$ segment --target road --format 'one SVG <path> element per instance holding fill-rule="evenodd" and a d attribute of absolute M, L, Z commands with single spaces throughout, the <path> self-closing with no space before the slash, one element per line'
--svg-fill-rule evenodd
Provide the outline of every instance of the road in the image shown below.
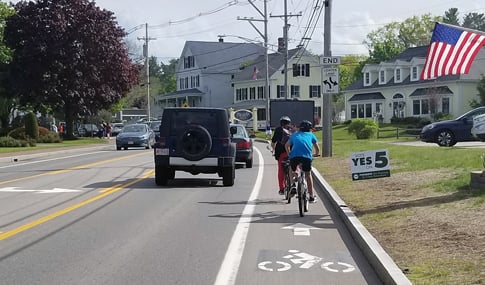
<path fill-rule="evenodd" d="M 151 150 L 135 149 L 115 151 L 113 146 L 100 150 L 83 149 L 76 153 L 61 153 L 53 157 L 41 157 L 15 161 L 0 161 L 0 284 L 11 284 L 237 284 L 382 284 L 374 271 L 325 197 L 321 196 L 317 204 L 311 204 L 310 212 L 303 218 L 299 217 L 297 203 L 286 204 L 277 193 L 276 174 L 276 162 L 263 144 L 256 142 L 255 163 L 252 169 L 240 168 L 236 170 L 235 187 L 223 187 L 221 179 L 214 175 L 193 175 L 179 171 L 167 187 L 156 187 L 153 178 L 153 159 Z"/>

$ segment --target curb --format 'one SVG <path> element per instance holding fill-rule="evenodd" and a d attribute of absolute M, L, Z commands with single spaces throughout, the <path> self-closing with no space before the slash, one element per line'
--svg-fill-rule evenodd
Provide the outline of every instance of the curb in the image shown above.
<path fill-rule="evenodd" d="M 351 235 L 370 263 L 383 283 L 391 285 L 413 285 L 410 281 L 378 242 L 362 224 L 355 215 L 333 189 L 324 179 L 320 173 L 314 168 L 312 168 L 312 174 L 314 177 L 314 183 L 318 184 L 323 193 L 328 199 L 339 216 L 344 222 Z"/>

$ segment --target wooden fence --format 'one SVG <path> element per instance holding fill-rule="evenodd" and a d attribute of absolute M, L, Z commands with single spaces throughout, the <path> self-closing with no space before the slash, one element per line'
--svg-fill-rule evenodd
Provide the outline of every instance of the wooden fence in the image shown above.
<path fill-rule="evenodd" d="M 377 134 L 377 138 L 393 138 L 395 137 L 397 139 L 405 137 L 412 137 L 418 139 L 420 135 L 421 129 L 417 128 L 397 128 L 395 129 L 378 129 Z"/>

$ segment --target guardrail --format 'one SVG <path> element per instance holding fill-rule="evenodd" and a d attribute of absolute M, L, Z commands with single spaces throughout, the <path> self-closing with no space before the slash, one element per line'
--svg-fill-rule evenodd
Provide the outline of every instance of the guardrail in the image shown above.
<path fill-rule="evenodd" d="M 378 129 L 377 134 L 377 138 L 391 138 L 396 137 L 396 139 L 398 139 L 404 137 L 408 137 L 419 138 L 421 130 L 422 129 L 416 128 L 398 128 L 394 129 Z"/>

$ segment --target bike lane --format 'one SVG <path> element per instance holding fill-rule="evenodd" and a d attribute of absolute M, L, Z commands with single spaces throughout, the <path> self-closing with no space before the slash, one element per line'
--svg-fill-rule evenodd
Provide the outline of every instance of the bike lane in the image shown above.
<path fill-rule="evenodd" d="M 265 164 L 264 173 L 259 194 L 254 202 L 254 210 L 248 222 L 249 229 L 246 239 L 244 250 L 234 284 L 293 284 L 297 283 L 310 284 L 383 284 L 351 236 L 344 224 L 325 197 L 319 194 L 318 202 L 310 205 L 310 209 L 303 218 L 299 216 L 296 198 L 289 204 L 277 193 L 276 170 L 276 160 L 263 152 Z"/>

